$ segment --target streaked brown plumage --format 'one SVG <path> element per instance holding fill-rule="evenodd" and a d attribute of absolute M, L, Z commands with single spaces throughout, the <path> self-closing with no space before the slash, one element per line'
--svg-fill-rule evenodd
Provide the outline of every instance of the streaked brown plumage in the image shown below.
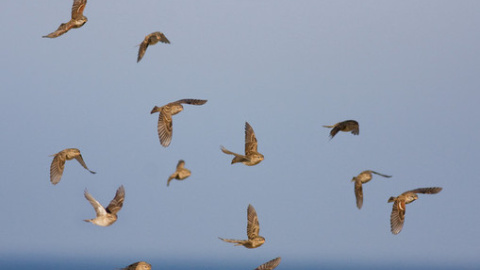
<path fill-rule="evenodd" d="M 417 193 L 426 194 L 434 194 L 438 193 L 443 189 L 440 187 L 430 187 L 426 188 L 418 188 L 413 190 L 407 191 L 403 193 L 397 197 L 391 197 L 388 199 L 388 203 L 393 202 L 393 205 L 390 219 L 391 223 L 391 232 L 394 234 L 398 234 L 403 228 L 406 210 L 406 205 L 418 199 Z"/>
<path fill-rule="evenodd" d="M 276 268 L 280 263 L 281 259 L 281 257 L 277 257 L 277 258 L 271 260 L 261 265 L 254 270 L 272 270 Z"/>
<path fill-rule="evenodd" d="M 70 29 L 75 28 L 79 28 L 85 24 L 88 20 L 83 14 L 87 1 L 88 0 L 74 0 L 73 2 L 71 14 L 71 20 L 66 23 L 62 23 L 58 28 L 57 30 L 45 36 L 42 37 L 46 38 L 55 38 L 69 31 Z"/>
<path fill-rule="evenodd" d="M 170 42 L 163 33 L 159 32 L 153 32 L 145 37 L 143 42 L 139 45 L 139 50 L 138 54 L 137 63 L 142 59 L 149 45 L 153 45 L 159 42 L 170 44 Z"/>
<path fill-rule="evenodd" d="M 172 122 L 172 115 L 177 114 L 183 110 L 182 104 L 201 105 L 205 104 L 208 100 L 192 99 L 183 99 L 173 102 L 169 103 L 161 107 L 156 106 L 152 109 L 151 114 L 159 112 L 159 117 L 158 121 L 157 130 L 160 142 L 162 146 L 167 147 L 169 146 L 171 142 L 173 129 Z"/>
<path fill-rule="evenodd" d="M 359 125 L 357 121 L 353 120 L 345 120 L 347 121 L 340 122 L 333 125 L 325 125 L 322 127 L 330 128 L 334 128 L 330 131 L 330 135 L 331 139 L 340 131 L 346 132 L 350 132 L 355 135 L 359 135 Z"/>
<path fill-rule="evenodd" d="M 372 179 L 372 173 L 388 178 L 392 177 L 393 176 L 383 174 L 370 170 L 366 170 L 362 172 L 357 176 L 352 178 L 351 182 L 355 182 L 354 189 L 355 194 L 356 198 L 356 202 L 358 209 L 362 209 L 361 208 L 363 204 L 363 191 L 362 184 L 364 184 L 368 182 Z"/>
<path fill-rule="evenodd" d="M 242 245 L 247 248 L 256 248 L 260 246 L 265 242 L 265 238 L 259 235 L 260 226 L 259 225 L 257 214 L 253 206 L 249 204 L 247 211 L 247 217 L 248 221 L 247 226 L 247 234 L 248 240 L 241 240 L 218 238 L 226 242 L 233 243 L 237 246 Z"/>
<path fill-rule="evenodd" d="M 132 264 L 124 268 L 121 269 L 123 270 L 151 270 L 151 265 L 149 263 L 142 261 L 140 261 Z"/>
<path fill-rule="evenodd" d="M 64 169 L 66 160 L 71 160 L 75 158 L 83 167 L 91 173 L 95 174 L 96 172 L 89 170 L 83 159 L 79 149 L 73 148 L 68 148 L 50 156 L 54 156 L 51 164 L 50 171 L 50 179 L 51 183 L 55 185 L 60 181 L 63 174 Z"/>
<path fill-rule="evenodd" d="M 253 129 L 247 121 L 245 124 L 245 155 L 241 155 L 230 151 L 225 148 L 226 147 L 221 146 L 221 150 L 225 153 L 230 155 L 234 155 L 231 164 L 240 162 L 248 166 L 252 166 L 257 164 L 261 162 L 265 157 L 260 153 L 257 150 L 258 143 Z"/>
<path fill-rule="evenodd" d="M 178 165 L 177 163 L 176 171 L 171 175 L 170 176 L 167 181 L 167 186 L 169 186 L 169 184 L 172 179 L 183 180 L 190 176 L 192 172 L 184 167 L 185 163 L 183 160 L 179 160 Z"/>
<path fill-rule="evenodd" d="M 106 208 L 105 208 L 96 200 L 88 193 L 87 189 L 85 189 L 84 196 L 88 200 L 95 210 L 97 216 L 93 219 L 88 219 L 83 221 L 90 222 L 96 225 L 101 226 L 109 226 L 113 224 L 117 219 L 117 214 L 122 208 L 125 197 L 125 190 L 122 184 L 117 190 L 114 198 Z"/>

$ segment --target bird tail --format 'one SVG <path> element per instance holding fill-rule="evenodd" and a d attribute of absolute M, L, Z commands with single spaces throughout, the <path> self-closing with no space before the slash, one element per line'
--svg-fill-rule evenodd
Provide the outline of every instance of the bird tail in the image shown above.
<path fill-rule="evenodd" d="M 388 199 L 388 203 L 393 202 L 394 202 L 396 198 L 395 197 L 391 197 Z"/>

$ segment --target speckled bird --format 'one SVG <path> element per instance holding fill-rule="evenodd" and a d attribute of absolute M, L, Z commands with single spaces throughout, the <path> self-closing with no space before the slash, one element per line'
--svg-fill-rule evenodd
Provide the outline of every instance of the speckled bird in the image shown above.
<path fill-rule="evenodd" d="M 372 173 L 375 174 L 388 178 L 390 178 L 393 176 L 383 174 L 370 170 L 366 170 L 362 172 L 357 176 L 352 178 L 351 182 L 355 182 L 354 187 L 354 191 L 356 199 L 356 202 L 358 209 L 362 209 L 361 208 L 363 204 L 363 190 L 362 185 L 368 182 L 372 179 Z"/>
<path fill-rule="evenodd" d="M 397 197 L 390 197 L 388 200 L 389 203 L 393 201 L 393 205 L 390 219 L 391 223 L 391 232 L 394 234 L 398 234 L 403 228 L 406 210 L 406 205 L 418 199 L 417 193 L 426 194 L 435 194 L 439 193 L 442 189 L 441 187 L 429 187 L 425 188 L 418 188 L 413 190 L 407 191 L 403 193 Z"/>
<path fill-rule="evenodd" d="M 357 121 L 353 120 L 345 120 L 347 121 L 340 122 L 333 125 L 325 125 L 322 127 L 329 128 L 333 128 L 330 132 L 330 136 L 331 140 L 339 131 L 347 132 L 350 132 L 355 135 L 359 135 L 359 125 Z"/>
<path fill-rule="evenodd" d="M 142 261 L 140 261 L 132 264 L 124 268 L 120 268 L 123 270 L 151 270 L 152 267 L 151 266 L 149 263 Z"/>
<path fill-rule="evenodd" d="M 239 240 L 218 238 L 226 242 L 235 243 L 235 246 L 243 245 L 245 247 L 250 249 L 259 247 L 264 244 L 265 238 L 259 235 L 260 226 L 259 225 L 257 214 L 253 206 L 249 204 L 247 211 L 247 221 L 248 219 L 247 228 L 247 234 L 248 240 Z"/>
<path fill-rule="evenodd" d="M 148 47 L 148 46 L 153 45 L 159 42 L 170 44 L 170 42 L 163 33 L 159 32 L 153 32 L 145 37 L 143 42 L 139 45 L 138 57 L 137 58 L 137 63 L 142 59 Z"/>
<path fill-rule="evenodd" d="M 90 222 L 96 225 L 105 227 L 111 225 L 116 222 L 117 218 L 117 214 L 122 208 L 125 197 L 125 190 L 122 184 L 117 190 L 114 198 L 106 208 L 105 208 L 96 200 L 88 193 L 87 189 L 85 189 L 84 196 L 90 203 L 93 207 L 96 213 L 96 217 L 93 219 L 88 219 L 83 221 Z"/>
<path fill-rule="evenodd" d="M 280 263 L 281 259 L 281 257 L 277 257 L 277 258 L 271 260 L 261 265 L 254 270 L 272 270 L 276 268 Z"/>
<path fill-rule="evenodd" d="M 57 30 L 45 36 L 42 37 L 47 38 L 55 38 L 59 36 L 64 34 L 73 28 L 79 28 L 83 26 L 88 20 L 83 14 L 84 10 L 86 6 L 87 0 L 74 0 L 73 3 L 71 14 L 71 19 L 67 23 L 63 23 L 59 26 Z"/>
<path fill-rule="evenodd" d="M 50 179 L 51 183 L 55 185 L 60 182 L 64 169 L 66 160 L 71 160 L 75 158 L 83 167 L 91 173 L 95 174 L 96 172 L 89 170 L 83 159 L 79 149 L 75 148 L 67 148 L 53 155 L 53 159 L 50 168 Z"/>
<path fill-rule="evenodd" d="M 185 164 L 184 160 L 179 160 L 177 165 L 176 170 L 173 174 L 171 174 L 167 181 L 167 186 L 169 186 L 170 181 L 174 179 L 180 180 L 184 180 L 185 179 L 191 175 L 191 171 L 185 168 Z"/>
<path fill-rule="evenodd" d="M 237 163 L 239 162 L 244 164 L 248 166 L 252 166 L 257 164 L 261 162 L 265 157 L 260 153 L 259 153 L 257 149 L 258 143 L 253 129 L 247 121 L 245 124 L 245 155 L 241 155 L 230 151 L 221 145 L 222 152 L 230 155 L 234 155 L 231 164 Z"/>
<path fill-rule="evenodd" d="M 169 103 L 161 107 L 156 106 L 152 109 L 151 114 L 159 112 L 159 117 L 158 121 L 157 130 L 160 142 L 162 146 L 167 147 L 171 144 L 173 130 L 172 121 L 172 115 L 177 114 L 183 110 L 182 104 L 201 105 L 205 104 L 208 100 L 192 99 L 183 99 L 173 102 Z"/>

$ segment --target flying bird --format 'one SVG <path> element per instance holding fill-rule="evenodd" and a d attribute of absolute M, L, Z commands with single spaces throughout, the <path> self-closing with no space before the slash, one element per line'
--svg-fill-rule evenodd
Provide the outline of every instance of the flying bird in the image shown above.
<path fill-rule="evenodd" d="M 66 23 L 62 23 L 58 28 L 57 30 L 45 36 L 42 37 L 47 38 L 55 38 L 59 36 L 64 34 L 73 28 L 79 28 L 84 25 L 87 21 L 88 19 L 83 14 L 87 1 L 88 0 L 74 0 L 73 2 L 71 16 L 71 20 Z"/>
<path fill-rule="evenodd" d="M 149 45 L 153 45 L 159 42 L 159 41 L 163 43 L 170 44 L 170 42 L 163 33 L 159 32 L 154 32 L 144 37 L 143 41 L 140 45 L 138 54 L 137 63 L 142 59 Z"/>
<path fill-rule="evenodd" d="M 252 249 L 252 248 L 256 248 L 260 246 L 265 242 L 265 238 L 259 235 L 260 226 L 259 225 L 257 214 L 253 206 L 249 204 L 247 211 L 247 217 L 248 221 L 247 226 L 247 232 L 248 240 L 243 240 L 225 239 L 218 237 L 223 241 L 231 243 L 235 243 L 235 246 L 243 245 L 244 247 Z"/>
<path fill-rule="evenodd" d="M 362 172 L 357 176 L 352 178 L 351 182 L 355 182 L 354 189 L 355 194 L 356 198 L 356 202 L 358 209 L 362 209 L 361 208 L 363 204 L 363 191 L 362 184 L 364 184 L 368 182 L 372 179 L 372 173 L 375 174 L 388 178 L 392 177 L 393 176 L 383 174 L 370 170 L 366 170 Z"/>
<path fill-rule="evenodd" d="M 140 261 L 132 264 L 124 268 L 121 269 L 123 270 L 151 270 L 151 265 L 149 263 L 142 261 Z"/>
<path fill-rule="evenodd" d="M 331 140 L 339 131 L 347 132 L 350 132 L 355 135 L 359 135 L 359 125 L 357 121 L 353 120 L 345 120 L 347 121 L 340 122 L 333 125 L 324 125 L 323 127 L 329 128 L 333 128 L 330 132 L 330 136 Z"/>
<path fill-rule="evenodd" d="M 122 208 L 125 196 L 125 190 L 122 184 L 117 190 L 114 198 L 106 208 L 105 208 L 96 200 L 88 193 L 87 189 L 85 189 L 84 196 L 88 200 L 95 210 L 97 216 L 93 219 L 88 219 L 83 221 L 90 222 L 96 225 L 100 226 L 104 226 L 104 227 L 112 225 L 117 219 L 117 214 Z"/>
<path fill-rule="evenodd" d="M 235 155 L 231 163 L 232 164 L 240 162 L 248 166 L 252 166 L 257 164 L 261 162 L 265 157 L 260 153 L 257 150 L 258 143 L 253 129 L 247 121 L 245 124 L 245 155 L 241 155 L 230 151 L 225 148 L 226 147 L 220 146 L 223 153 L 231 155 Z"/>
<path fill-rule="evenodd" d="M 280 263 L 281 259 L 281 257 L 277 257 L 277 258 L 271 260 L 261 265 L 254 270 L 272 270 L 276 268 Z"/>
<path fill-rule="evenodd" d="M 176 171 L 171 175 L 170 176 L 167 181 L 167 186 L 169 186 L 169 184 L 172 179 L 183 180 L 190 176 L 192 172 L 184 167 L 185 163 L 184 160 L 179 160 L 176 169 Z"/>
<path fill-rule="evenodd" d="M 50 167 L 50 180 L 52 184 L 56 185 L 60 181 L 63 174 L 64 169 L 66 160 L 71 160 L 75 158 L 83 167 L 91 173 L 95 174 L 96 172 L 89 170 L 83 159 L 79 149 L 73 148 L 68 148 L 50 156 L 54 156 L 53 160 Z"/>
<path fill-rule="evenodd" d="M 403 193 L 397 197 L 391 197 L 388 199 L 388 203 L 393 202 L 393 205 L 390 219 L 391 223 L 391 232 L 396 235 L 402 230 L 404 223 L 406 209 L 406 205 L 418 199 L 417 193 L 426 194 L 435 194 L 439 193 L 442 189 L 441 187 L 430 187 L 426 188 L 418 188 L 413 190 L 407 191 Z"/>
<path fill-rule="evenodd" d="M 208 100 L 192 99 L 184 99 L 169 103 L 161 107 L 156 106 L 152 109 L 151 114 L 159 112 L 159 116 L 157 128 L 159 139 L 162 146 L 167 147 L 170 145 L 172 138 L 172 115 L 177 114 L 183 110 L 182 104 L 201 105 L 205 104 Z"/>

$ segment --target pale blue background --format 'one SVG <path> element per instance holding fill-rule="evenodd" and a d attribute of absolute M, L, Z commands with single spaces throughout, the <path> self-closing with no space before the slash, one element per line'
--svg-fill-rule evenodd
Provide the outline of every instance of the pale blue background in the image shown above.
<path fill-rule="evenodd" d="M 0 269 L 11 269 L 13 260 L 20 260 L 26 269 L 52 269 L 51 265 L 70 263 L 71 269 L 115 269 L 143 259 L 152 263 L 154 269 L 195 269 L 251 269 L 279 255 L 283 259 L 278 269 L 381 268 L 480 268 L 480 217 L 478 208 L 480 147 L 479 142 L 480 1 L 406 1 L 166 0 L 119 0 L 89 1 L 84 13 L 90 20 L 83 26 L 53 40 L 41 38 L 69 19 L 72 0 L 41 1 L 17 0 L 2 2 L 0 13 L 0 52 L 1 64 L 0 119 L 1 126 L 0 155 Z M 407 209 L 405 228 L 398 236 L 390 233 L 388 198 L 415 187 L 441 186 L 445 189 L 438 195 L 423 195 Z M 182 98 L 209 99 L 205 106 L 185 106 L 185 110 L 173 118 L 174 132 L 172 145 L 165 149 L 159 145 L 156 129 L 158 115 L 149 115 L 151 109 Z M 85 188 L 104 205 L 108 204 L 120 184 L 126 187 L 126 198 L 117 223 L 105 229 L 81 221 L 95 216 L 93 209 L 82 195 Z M 230 165 L 231 157 L 220 152 L 220 144 L 234 151 L 243 152 L 245 120 L 253 126 L 265 160 L 257 166 Z M 252 251 L 220 241 L 217 237 L 244 238 L 247 206 L 249 202 L 256 208 L 266 244 Z M 89 168 L 98 172 L 92 176 L 75 161 L 68 162 L 61 182 L 54 187 L 49 181 L 50 155 L 69 147 L 79 148 Z M 364 187 L 364 209 L 356 209 L 351 178 L 367 168 L 394 176 L 388 180 L 377 176 Z M 355 118 L 360 124 L 360 137 L 342 132 L 330 141 L 324 125 Z M 138 46 L 146 34 L 162 30 L 172 43 L 149 47 L 141 63 L 136 63 Z M 179 159 L 184 159 L 193 176 L 182 182 L 176 181 L 166 188 L 166 181 Z"/>

